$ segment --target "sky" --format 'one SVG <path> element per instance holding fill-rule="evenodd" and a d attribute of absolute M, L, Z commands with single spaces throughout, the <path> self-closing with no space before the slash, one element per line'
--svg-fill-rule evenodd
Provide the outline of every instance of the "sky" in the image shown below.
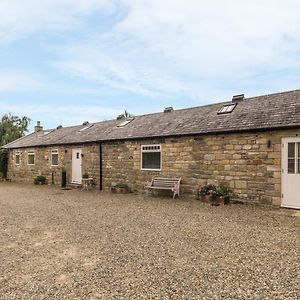
<path fill-rule="evenodd" d="M 300 89 L 300 2 L 295 0 L 226 0 L 84 0 L 0 0 L 0 115 L 7 113 L 31 118 L 30 131 L 38 119 L 46 129 L 61 125 L 66 126 L 79 124 L 87 120 L 91 122 L 113 119 L 126 110 L 135 115 L 164 111 L 164 107 L 172 106 L 176 109 L 196 106 L 230 100 L 233 95 L 243 93 L 248 97 L 296 89 Z"/>

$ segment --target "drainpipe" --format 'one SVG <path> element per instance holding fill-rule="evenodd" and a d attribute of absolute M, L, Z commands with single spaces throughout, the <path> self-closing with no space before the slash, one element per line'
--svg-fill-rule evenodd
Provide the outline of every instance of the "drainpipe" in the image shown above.
<path fill-rule="evenodd" d="M 102 183 L 102 145 L 100 142 L 99 147 L 99 165 L 100 169 L 99 180 L 99 190 L 101 191 L 103 190 Z"/>

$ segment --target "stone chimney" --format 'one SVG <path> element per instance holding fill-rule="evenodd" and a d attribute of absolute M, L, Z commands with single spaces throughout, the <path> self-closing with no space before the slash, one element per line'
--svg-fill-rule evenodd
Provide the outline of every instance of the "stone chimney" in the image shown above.
<path fill-rule="evenodd" d="M 35 132 L 39 132 L 43 130 L 43 126 L 42 128 L 41 123 L 40 121 L 37 121 L 36 126 L 34 128 Z"/>

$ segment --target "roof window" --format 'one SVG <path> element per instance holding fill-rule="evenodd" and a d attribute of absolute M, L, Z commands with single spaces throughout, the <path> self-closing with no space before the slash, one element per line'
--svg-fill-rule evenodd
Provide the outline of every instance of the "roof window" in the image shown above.
<path fill-rule="evenodd" d="M 78 132 L 82 132 L 92 127 L 93 125 L 94 124 L 86 126 L 79 130 L 78 131 Z"/>
<path fill-rule="evenodd" d="M 44 131 L 43 135 L 45 136 L 49 134 L 55 130 L 46 130 L 48 131 Z"/>
<path fill-rule="evenodd" d="M 231 113 L 234 109 L 236 107 L 236 103 L 234 104 L 228 104 L 223 106 L 218 112 L 218 114 L 224 114 Z"/>
<path fill-rule="evenodd" d="M 124 127 L 125 126 L 134 120 L 134 118 L 129 118 L 125 120 L 124 120 L 120 123 L 116 126 L 118 127 Z"/>

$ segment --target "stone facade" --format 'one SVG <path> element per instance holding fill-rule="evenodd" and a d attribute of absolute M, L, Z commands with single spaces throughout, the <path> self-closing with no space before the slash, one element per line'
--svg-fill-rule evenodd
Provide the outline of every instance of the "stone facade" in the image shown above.
<path fill-rule="evenodd" d="M 72 149 L 77 148 L 82 148 L 82 174 L 87 173 L 91 175 L 95 180 L 95 182 L 99 182 L 100 167 L 99 160 L 99 145 L 95 144 L 91 145 L 74 146 L 70 145 L 66 146 L 52 147 L 48 147 L 26 148 L 11 150 L 9 157 L 8 176 L 11 180 L 19 182 L 32 183 L 34 178 L 38 175 L 44 175 L 47 179 L 49 184 L 61 185 L 62 171 L 65 170 L 67 174 L 67 182 L 71 184 L 72 164 Z M 27 160 L 28 151 L 35 150 L 35 165 L 28 165 Z M 51 157 L 51 150 L 58 150 L 58 166 L 52 166 Z M 16 166 L 15 159 L 16 151 L 20 153 L 20 164 Z"/>
<path fill-rule="evenodd" d="M 126 182 L 133 190 L 142 190 L 146 182 L 151 180 L 151 176 L 182 177 L 182 193 L 196 194 L 197 188 L 205 184 L 208 179 L 214 179 L 232 188 L 237 198 L 243 201 L 247 201 L 278 205 L 281 203 L 281 141 L 282 137 L 300 136 L 300 129 L 276 131 L 210 135 L 157 139 L 151 139 L 117 142 L 106 142 L 102 144 L 102 168 L 103 188 L 108 190 L 112 183 Z M 32 149 L 21 149 L 21 161 L 19 166 L 15 165 L 14 157 L 16 150 L 11 150 L 8 177 L 15 181 L 33 182 L 34 176 L 42 174 L 48 178 L 48 182 L 52 184 L 52 173 L 54 184 L 59 185 L 61 181 L 61 171 L 63 167 L 66 169 L 68 182 L 71 182 L 71 172 L 72 148 L 82 148 L 82 173 L 88 172 L 95 180 L 95 184 L 99 187 L 100 162 L 99 143 L 90 145 L 55 147 L 41 147 L 34 149 L 36 153 L 35 166 L 27 166 L 27 151 Z M 161 144 L 162 158 L 162 166 L 161 171 L 151 171 L 141 170 L 141 145 Z M 51 166 L 51 149 L 59 149 L 59 166 L 55 167 Z"/>

